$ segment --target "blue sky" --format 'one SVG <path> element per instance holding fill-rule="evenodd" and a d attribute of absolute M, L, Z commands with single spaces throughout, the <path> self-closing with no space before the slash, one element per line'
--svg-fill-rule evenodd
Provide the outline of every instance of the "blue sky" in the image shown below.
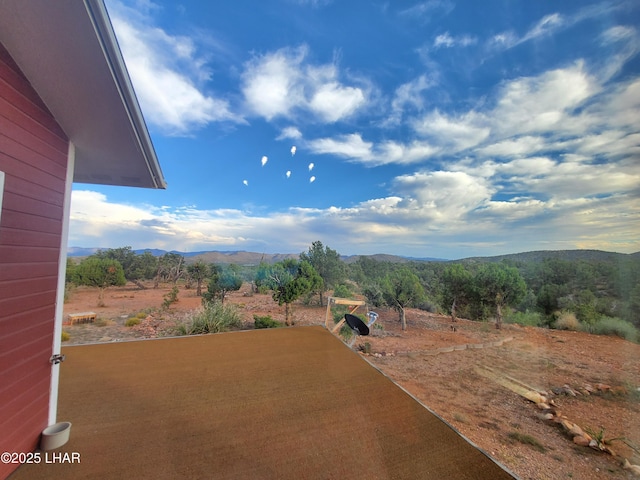
<path fill-rule="evenodd" d="M 155 248 L 182 250 L 245 250 L 272 253 L 299 253 L 318 240 L 345 255 L 382 253 L 452 259 L 540 250 L 585 248 L 630 253 L 640 251 L 640 4 L 636 1 L 459 1 L 291 0 L 214 2 L 190 1 L 107 0 L 107 6 L 168 185 L 167 191 L 74 184 L 69 246 Z"/>

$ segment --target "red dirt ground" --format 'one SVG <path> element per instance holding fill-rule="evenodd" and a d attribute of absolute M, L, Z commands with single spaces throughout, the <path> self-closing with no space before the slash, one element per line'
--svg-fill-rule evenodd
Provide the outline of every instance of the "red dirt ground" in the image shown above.
<path fill-rule="evenodd" d="M 639 478 L 631 470 L 622 468 L 624 459 L 640 466 L 640 346 L 614 337 L 594 336 L 590 334 L 506 325 L 499 331 L 491 324 L 461 320 L 452 324 L 449 317 L 411 309 L 407 313 L 408 329 L 403 333 L 394 311 L 378 310 L 380 317 L 370 336 L 357 341 L 354 348 L 370 345 L 369 361 L 470 440 L 522 479 L 610 479 Z M 65 314 L 88 311 L 96 312 L 98 319 L 94 324 L 63 326 L 70 337 L 66 345 L 150 337 L 201 305 L 195 291 L 180 288 L 178 300 L 168 311 L 161 311 L 164 296 L 171 290 L 165 285 L 158 289 L 141 290 L 133 286 L 110 288 L 105 293 L 105 307 L 97 307 L 98 290 L 82 287 L 74 289 L 64 307 Z M 498 383 L 495 378 L 515 381 L 546 393 L 555 405 L 555 411 L 595 437 L 603 436 L 615 455 L 576 445 L 557 423 L 540 418 L 541 410 L 533 403 Z M 229 294 L 226 302 L 237 305 L 246 328 L 253 328 L 253 315 L 270 315 L 274 320 L 284 321 L 284 308 L 277 305 L 269 295 L 252 293 L 245 284 L 240 291 Z M 297 325 L 324 324 L 326 307 L 295 304 L 294 317 Z M 123 326 L 128 317 L 144 311 L 153 315 L 136 327 Z M 576 396 L 557 390 L 567 385 Z M 494 374 L 486 377 L 484 367 L 489 367 Z M 592 386 L 593 394 L 579 393 Z"/>

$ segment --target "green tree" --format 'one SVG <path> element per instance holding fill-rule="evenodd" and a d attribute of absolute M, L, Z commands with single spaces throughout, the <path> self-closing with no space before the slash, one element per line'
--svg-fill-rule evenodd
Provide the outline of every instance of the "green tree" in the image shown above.
<path fill-rule="evenodd" d="M 497 263 L 487 263 L 482 265 L 474 278 L 476 300 L 482 305 L 490 305 L 495 310 L 496 320 L 496 328 L 501 330 L 502 322 L 502 307 L 515 305 L 523 298 L 527 291 L 527 287 L 525 282 L 516 268 Z"/>
<path fill-rule="evenodd" d="M 472 290 L 473 280 L 472 274 L 462 264 L 456 263 L 447 267 L 443 273 L 442 277 L 442 281 L 444 285 L 443 300 L 445 304 L 450 306 L 451 317 L 452 321 L 456 321 L 456 308 L 463 302 L 467 301 Z"/>
<path fill-rule="evenodd" d="M 79 285 L 84 285 L 99 288 L 98 306 L 104 306 L 104 290 L 110 286 L 121 286 L 127 284 L 122 266 L 117 260 L 102 258 L 91 256 L 83 260 L 75 269 L 75 282 Z"/>
<path fill-rule="evenodd" d="M 157 272 L 159 259 L 148 251 L 141 254 L 136 254 L 129 269 L 128 278 L 125 270 L 125 277 L 134 283 L 141 289 L 147 288 L 139 280 L 149 280 L 154 278 Z"/>
<path fill-rule="evenodd" d="M 310 263 L 306 261 L 299 261 L 292 259 L 288 259 L 277 263 L 259 272 L 259 278 L 256 279 L 256 283 L 268 286 L 273 292 L 272 297 L 280 306 L 285 305 L 285 321 L 286 325 L 292 325 L 292 303 L 302 295 L 310 292 L 317 291 L 322 283 L 322 279 Z"/>
<path fill-rule="evenodd" d="M 417 275 L 406 267 L 402 267 L 386 275 L 380 286 L 384 303 L 398 312 L 402 330 L 406 330 L 406 320 L 405 309 L 417 305 L 424 299 L 425 295 L 424 289 Z"/>
<path fill-rule="evenodd" d="M 110 259 L 118 261 L 122 266 L 126 280 L 135 283 L 141 289 L 147 288 L 140 281 L 140 280 L 153 278 L 158 268 L 158 259 L 149 252 L 145 252 L 141 255 L 136 254 L 129 245 L 115 249 L 99 250 L 94 256 L 105 259 Z"/>
<path fill-rule="evenodd" d="M 307 253 L 300 253 L 300 260 L 305 261 L 311 264 L 322 279 L 322 284 L 318 287 L 317 292 L 319 295 L 320 306 L 323 306 L 323 295 L 325 291 L 331 289 L 344 280 L 345 276 L 345 269 L 338 253 L 327 246 L 323 246 L 322 241 L 314 241 L 309 249 Z"/>
<path fill-rule="evenodd" d="M 202 284 L 205 279 L 209 276 L 210 270 L 208 265 L 201 261 L 196 261 L 196 262 L 187 266 L 187 273 L 192 280 L 196 282 L 196 296 L 202 296 Z"/>
<path fill-rule="evenodd" d="M 211 274 L 208 284 L 207 292 L 204 293 L 202 302 L 206 305 L 214 302 L 217 297 L 223 305 L 225 296 L 230 291 L 236 291 L 240 289 L 243 281 L 238 269 L 236 265 L 229 265 L 226 269 L 212 264 L 210 268 Z"/>
<path fill-rule="evenodd" d="M 69 258 L 68 257 L 66 261 L 65 278 L 65 283 L 68 284 L 73 283 L 76 274 L 75 273 L 77 266 L 73 259 Z"/>

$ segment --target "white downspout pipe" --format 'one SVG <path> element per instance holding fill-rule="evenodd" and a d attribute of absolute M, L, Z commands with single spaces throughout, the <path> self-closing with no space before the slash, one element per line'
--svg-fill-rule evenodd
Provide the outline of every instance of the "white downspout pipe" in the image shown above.
<path fill-rule="evenodd" d="M 67 255 L 67 249 L 69 233 L 71 196 L 74 173 L 75 161 L 75 145 L 69 140 L 66 179 L 64 197 L 63 213 L 61 237 L 59 256 L 58 274 L 54 325 L 52 351 L 52 355 L 60 354 L 61 349 L 61 341 L 65 287 L 65 282 Z M 56 423 L 57 415 L 60 364 L 52 364 L 49 405 L 48 421 L 48 425 L 52 425 Z"/>

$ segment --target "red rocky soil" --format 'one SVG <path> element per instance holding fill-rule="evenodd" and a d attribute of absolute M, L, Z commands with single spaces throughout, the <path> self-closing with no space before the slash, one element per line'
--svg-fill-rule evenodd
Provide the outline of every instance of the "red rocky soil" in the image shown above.
<path fill-rule="evenodd" d="M 472 442 L 522 479 L 616 479 L 639 478 L 633 467 L 622 468 L 626 460 L 632 465 L 640 465 L 640 346 L 615 337 L 595 336 L 583 333 L 506 325 L 497 331 L 492 324 L 462 320 L 452 323 L 451 318 L 413 309 L 407 313 L 408 329 L 403 333 L 394 311 L 378 310 L 380 316 L 369 337 L 358 339 L 353 348 L 371 347 L 365 358 Z M 161 310 L 163 298 L 171 289 L 165 285 L 158 289 L 141 290 L 132 286 L 109 288 L 105 294 L 106 307 L 97 307 L 98 290 L 82 287 L 74 289 L 64 307 L 65 314 L 92 311 L 98 315 L 95 323 L 62 327 L 71 337 L 64 344 L 78 344 L 147 338 L 165 334 L 168 327 L 201 304 L 194 290 L 180 289 L 178 300 L 166 311 Z M 253 328 L 253 315 L 270 315 L 274 320 L 284 321 L 284 307 L 279 307 L 268 294 L 251 294 L 248 284 L 239 291 L 229 294 L 226 302 L 237 305 L 246 328 Z M 295 304 L 294 317 L 297 325 L 324 324 L 326 307 Z M 123 326 L 127 318 L 141 312 L 151 314 L 136 327 Z M 575 444 L 580 443 L 592 443 L 592 447 Z M 585 435 L 576 435 L 575 427 Z"/>

